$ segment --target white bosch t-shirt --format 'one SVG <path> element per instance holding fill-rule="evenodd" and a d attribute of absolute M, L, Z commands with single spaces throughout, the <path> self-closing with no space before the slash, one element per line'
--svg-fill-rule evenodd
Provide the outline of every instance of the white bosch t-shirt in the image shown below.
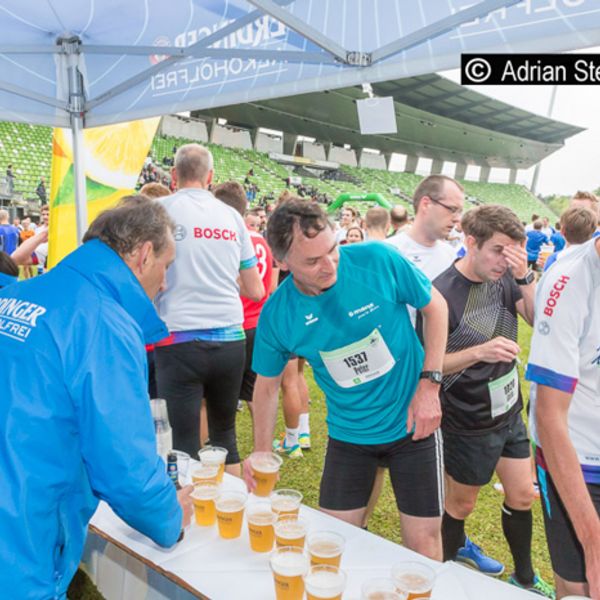
<path fill-rule="evenodd" d="M 237 280 L 240 270 L 256 266 L 256 259 L 254 249 L 242 218 L 234 209 L 214 197 L 209 191 L 196 188 L 187 188 L 159 200 L 176 224 L 176 259 L 167 272 L 167 290 L 157 296 L 156 306 L 160 316 L 166 323 L 170 332 L 213 329 L 237 326 L 243 324 L 243 313 Z"/>
<path fill-rule="evenodd" d="M 551 266 L 541 279 L 536 292 L 535 321 L 526 378 L 532 382 L 573 394 L 568 413 L 569 434 L 578 456 L 586 481 L 590 483 L 600 483 L 600 259 L 594 239 L 572 250 Z M 532 384 L 532 414 L 535 415 L 536 388 Z M 532 419 L 532 436 L 539 445 L 534 419 Z"/>
<path fill-rule="evenodd" d="M 385 240 L 388 243 L 394 246 L 432 281 L 440 274 L 450 267 L 456 258 L 456 250 L 449 244 L 439 240 L 432 246 L 424 246 L 416 242 L 407 232 L 403 232 Z"/>

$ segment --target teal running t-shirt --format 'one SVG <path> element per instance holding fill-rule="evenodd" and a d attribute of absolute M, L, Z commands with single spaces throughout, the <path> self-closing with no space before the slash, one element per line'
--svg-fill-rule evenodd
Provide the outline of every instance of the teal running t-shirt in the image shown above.
<path fill-rule="evenodd" d="M 337 283 L 318 296 L 307 296 L 298 290 L 292 277 L 288 277 L 265 304 L 258 323 L 253 356 L 253 370 L 262 376 L 275 377 L 283 371 L 291 353 L 307 359 L 313 369 L 316 382 L 325 393 L 328 411 L 327 422 L 330 436 L 337 440 L 353 443 L 376 444 L 392 442 L 406 436 L 406 412 L 416 388 L 424 357 L 424 351 L 409 318 L 407 304 L 418 309 L 428 304 L 431 298 L 431 282 L 394 248 L 381 242 L 367 242 L 341 248 Z"/>

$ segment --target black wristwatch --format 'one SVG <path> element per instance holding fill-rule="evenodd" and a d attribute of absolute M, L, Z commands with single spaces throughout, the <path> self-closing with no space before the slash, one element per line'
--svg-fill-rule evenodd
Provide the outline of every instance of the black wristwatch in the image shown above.
<path fill-rule="evenodd" d="M 519 285 L 524 286 L 524 285 L 528 285 L 534 282 L 535 278 L 535 273 L 531 270 L 529 270 L 526 274 L 524 278 L 515 278 L 515 282 Z"/>
<path fill-rule="evenodd" d="M 438 384 L 442 383 L 443 376 L 441 371 L 422 371 L 419 376 L 419 379 L 427 379 L 433 383 Z"/>

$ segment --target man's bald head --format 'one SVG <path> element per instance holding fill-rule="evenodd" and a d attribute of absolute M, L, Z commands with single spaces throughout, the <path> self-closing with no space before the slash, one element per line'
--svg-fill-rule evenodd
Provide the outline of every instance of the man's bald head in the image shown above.
<path fill-rule="evenodd" d="M 174 166 L 177 178 L 178 188 L 191 187 L 201 187 L 206 188 L 211 182 L 214 168 L 213 157 L 210 151 L 206 148 L 198 144 L 192 143 L 181 146 L 176 153 Z"/>

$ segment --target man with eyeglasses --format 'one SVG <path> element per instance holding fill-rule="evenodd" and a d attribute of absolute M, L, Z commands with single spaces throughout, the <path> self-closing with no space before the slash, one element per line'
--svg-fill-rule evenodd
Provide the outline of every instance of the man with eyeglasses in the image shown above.
<path fill-rule="evenodd" d="M 456 252 L 450 244 L 445 241 L 452 230 L 460 221 L 463 209 L 464 197 L 463 187 L 455 180 L 443 175 L 431 175 L 421 182 L 414 193 L 413 202 L 415 217 L 412 227 L 386 240 L 393 245 L 431 280 L 447 269 L 456 258 Z"/>

